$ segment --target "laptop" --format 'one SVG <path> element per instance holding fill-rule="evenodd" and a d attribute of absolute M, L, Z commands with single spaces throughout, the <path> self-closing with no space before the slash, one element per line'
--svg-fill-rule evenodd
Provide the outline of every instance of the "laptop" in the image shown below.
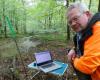
<path fill-rule="evenodd" d="M 53 61 L 51 55 L 49 51 L 45 51 L 43 52 L 35 53 L 36 63 L 36 64 L 40 70 L 41 70 L 46 73 L 57 69 L 62 67 L 61 66 L 61 65 L 58 64 Z"/>

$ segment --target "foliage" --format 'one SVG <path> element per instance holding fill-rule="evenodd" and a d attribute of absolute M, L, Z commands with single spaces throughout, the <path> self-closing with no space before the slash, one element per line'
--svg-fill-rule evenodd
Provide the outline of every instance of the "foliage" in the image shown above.
<path fill-rule="evenodd" d="M 7 0 L 8 1 L 2 0 L 0 2 L 1 6 L 0 4 L 0 14 L 1 12 L 0 16 L 2 24 L 2 26 L 0 30 L 1 30 L 0 33 L 1 34 L 4 36 L 6 35 L 4 34 L 9 35 L 9 30 L 7 26 L 8 25 L 5 21 L 5 16 L 8 16 L 12 23 L 16 31 L 16 33 L 21 33 L 21 34 L 25 33 L 29 33 L 38 32 L 38 34 L 42 32 L 44 33 L 46 31 L 50 29 L 52 33 L 52 30 L 57 30 L 58 32 L 63 34 L 64 33 L 67 31 L 66 28 L 67 24 L 66 26 L 66 16 L 65 18 L 66 10 L 66 6 L 63 5 L 63 1 L 55 0 L 29 0 L 30 1 L 32 2 L 30 3 L 34 3 L 34 4 L 30 6 L 28 2 L 28 0 Z M 97 11 L 97 7 L 95 10 L 95 6 L 96 8 L 98 4 L 98 1 L 92 0 L 91 7 L 90 9 L 95 13 Z M 88 6 L 89 2 L 90 1 L 85 1 L 85 0 L 84 1 Z M 74 0 L 70 0 L 70 4 L 72 1 Z M 59 1 L 59 5 L 58 3 Z M 94 3 L 95 1 L 95 5 Z"/>

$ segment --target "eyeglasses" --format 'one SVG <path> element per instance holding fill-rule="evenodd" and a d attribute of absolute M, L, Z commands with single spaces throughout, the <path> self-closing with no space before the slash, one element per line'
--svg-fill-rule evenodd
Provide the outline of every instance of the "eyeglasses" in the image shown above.
<path fill-rule="evenodd" d="M 82 14 L 75 16 L 71 19 L 68 20 L 68 25 L 71 26 L 73 21 L 74 22 L 76 23 L 80 21 L 80 18 Z"/>

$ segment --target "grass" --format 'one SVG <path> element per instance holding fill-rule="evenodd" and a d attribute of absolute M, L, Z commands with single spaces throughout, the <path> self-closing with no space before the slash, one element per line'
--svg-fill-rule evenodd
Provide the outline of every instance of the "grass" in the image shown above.
<path fill-rule="evenodd" d="M 52 41 L 50 40 L 57 41 L 65 41 L 66 39 L 66 34 L 65 33 L 61 34 L 57 33 L 55 34 L 39 34 L 35 35 L 36 38 L 46 41 Z"/>
<path fill-rule="evenodd" d="M 11 38 L 1 38 L 0 41 L 0 53 L 2 56 L 3 57 L 12 57 L 16 55 L 17 54 L 19 54 L 17 50 L 16 46 L 14 42 Z M 66 38 L 66 33 L 61 34 L 59 33 L 52 33 L 48 34 L 50 33 L 44 34 L 46 33 L 42 34 L 30 35 L 37 39 L 47 43 L 49 41 L 60 42 L 58 41 L 62 42 L 65 42 Z M 29 35 L 18 35 L 16 36 L 20 38 L 26 36 L 31 36 Z M 58 44 L 59 44 L 59 43 L 58 42 Z"/>
<path fill-rule="evenodd" d="M 16 49 L 16 47 L 14 41 L 10 38 L 3 38 L 1 39 L 0 40 L 0 53 L 2 57 L 10 57 L 14 56 L 18 53 Z"/>

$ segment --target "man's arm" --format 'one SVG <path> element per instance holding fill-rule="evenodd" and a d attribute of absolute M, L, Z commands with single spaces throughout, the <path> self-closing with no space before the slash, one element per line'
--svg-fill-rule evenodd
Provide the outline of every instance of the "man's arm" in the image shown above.
<path fill-rule="evenodd" d="M 86 42 L 85 40 L 84 49 L 84 55 L 82 57 L 78 58 L 76 57 L 73 62 L 75 68 L 80 71 L 87 74 L 92 74 L 98 67 L 99 65 L 100 67 L 100 21 L 96 23 L 93 27 L 93 34 Z"/>

